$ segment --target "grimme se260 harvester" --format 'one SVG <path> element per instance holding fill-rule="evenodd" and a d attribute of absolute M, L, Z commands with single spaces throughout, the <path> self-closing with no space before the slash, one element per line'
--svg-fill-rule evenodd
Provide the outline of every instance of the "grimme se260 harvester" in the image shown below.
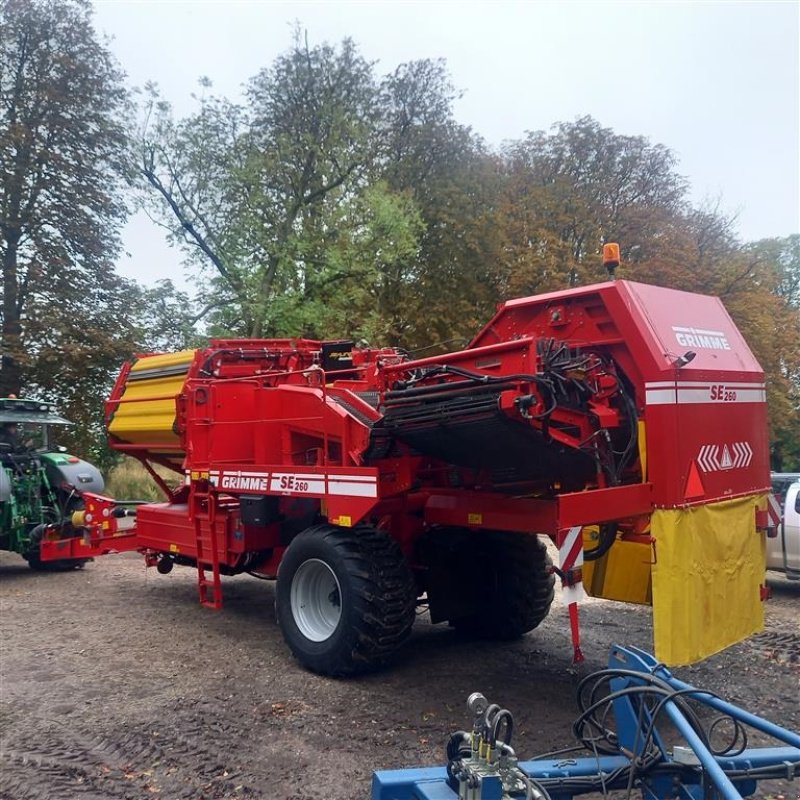
<path fill-rule="evenodd" d="M 74 521 L 84 535 L 67 541 L 43 541 L 42 558 L 85 557 L 136 549 L 163 574 L 179 563 L 197 568 L 200 602 L 218 609 L 222 603 L 221 576 L 245 572 L 276 579 L 276 616 L 289 647 L 303 665 L 322 674 L 348 674 L 380 664 L 393 654 L 409 634 L 419 597 L 428 604 L 431 618 L 486 637 L 511 639 L 535 628 L 549 613 L 557 576 L 566 595 L 576 659 L 581 659 L 577 605 L 584 593 L 653 605 L 656 656 L 669 665 L 695 661 L 760 629 L 769 475 L 764 375 L 719 299 L 613 279 L 607 283 L 506 302 L 463 351 L 414 360 L 401 350 L 299 339 L 215 340 L 205 349 L 137 357 L 123 368 L 106 408 L 111 447 L 142 461 L 165 492 L 165 502 L 130 507 L 91 493 Z M 172 491 L 152 468 L 163 465 L 185 476 L 184 484 Z M 554 567 L 539 536 L 554 540 L 561 562 Z"/>

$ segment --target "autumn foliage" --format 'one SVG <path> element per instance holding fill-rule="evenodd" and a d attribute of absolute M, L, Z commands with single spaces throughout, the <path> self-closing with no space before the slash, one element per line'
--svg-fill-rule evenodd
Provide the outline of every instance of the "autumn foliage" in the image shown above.
<path fill-rule="evenodd" d="M 0 0 L 0 161 L 6 175 L 0 188 L 0 253 L 4 263 L 3 352 L 0 392 L 26 390 L 91 408 L 95 419 L 110 377 L 124 350 L 182 347 L 208 335 L 346 337 L 428 353 L 461 346 L 504 299 L 603 280 L 602 244 L 617 240 L 623 249 L 620 277 L 720 296 L 767 373 L 774 467 L 800 469 L 800 236 L 746 243 L 737 238 L 735 222 L 712 207 L 693 207 L 676 153 L 641 136 L 622 136 L 586 116 L 493 148 L 454 117 L 457 92 L 442 61 L 424 60 L 404 64 L 382 77 L 352 41 L 310 46 L 298 32 L 290 48 L 250 79 L 242 103 L 214 95 L 211 80 L 202 80 L 194 114 L 178 119 L 153 84 L 131 98 L 138 108 L 123 124 L 120 73 L 91 29 L 89 4 L 70 0 Z M 116 278 L 106 265 L 116 255 L 124 202 L 147 209 L 181 251 L 194 294 L 180 294 L 168 280 L 147 290 Z M 48 82 L 46 70 L 33 71 L 22 92 L 14 77 L 47 62 L 47 29 L 58 48 L 78 54 L 58 67 L 88 83 L 80 105 Z M 64 138 L 58 131 L 67 114 L 87 121 Z M 64 225 L 45 236 L 51 215 L 64 214 Z"/>

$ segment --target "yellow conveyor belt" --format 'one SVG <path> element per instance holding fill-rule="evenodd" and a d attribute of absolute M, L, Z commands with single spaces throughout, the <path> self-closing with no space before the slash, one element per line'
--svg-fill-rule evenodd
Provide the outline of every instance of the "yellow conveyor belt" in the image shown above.
<path fill-rule="evenodd" d="M 129 373 L 119 404 L 108 425 L 108 432 L 115 439 L 123 443 L 137 445 L 147 445 L 147 453 L 160 459 L 168 458 L 173 465 L 180 469 L 184 453 L 174 451 L 174 446 L 180 444 L 180 440 L 174 429 L 176 414 L 175 400 L 182 390 L 190 366 L 195 356 L 195 349 L 181 352 L 140 357 L 133 365 Z"/>

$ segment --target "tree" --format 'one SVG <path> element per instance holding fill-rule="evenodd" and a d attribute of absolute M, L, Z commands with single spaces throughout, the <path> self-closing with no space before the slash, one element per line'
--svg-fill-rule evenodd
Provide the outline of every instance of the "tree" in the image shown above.
<path fill-rule="evenodd" d="M 168 240 L 183 251 L 187 265 L 197 270 L 203 280 L 199 281 L 197 321 L 222 314 L 232 330 L 245 334 L 253 327 L 246 276 L 254 268 L 253 257 L 247 250 L 242 232 L 246 224 L 248 184 L 243 168 L 247 159 L 244 136 L 248 121 L 245 109 L 222 98 L 206 96 L 212 82 L 202 77 L 198 112 L 183 120 L 175 121 L 170 104 L 162 99 L 155 83 L 145 86 L 141 110 L 142 122 L 131 137 L 130 173 L 139 189 L 138 202 L 155 222 L 167 231 Z"/>
<path fill-rule="evenodd" d="M 1 395 L 22 392 L 53 397 L 79 424 L 69 438 L 84 449 L 89 446 L 101 420 L 101 404 L 111 371 L 134 347 L 134 329 L 127 320 L 127 299 L 136 287 L 113 274 L 112 261 L 118 249 L 118 227 L 126 212 L 121 200 L 120 155 L 124 138 L 120 117 L 126 104 L 120 71 L 92 28 L 90 4 L 83 0 L 0 0 L 0 173 L 0 252 L 3 268 Z"/>
<path fill-rule="evenodd" d="M 342 208 L 355 208 L 375 153 L 371 135 L 376 125 L 378 91 L 370 64 L 361 57 L 351 40 L 344 40 L 338 49 L 328 45 L 310 47 L 297 36 L 292 47 L 250 81 L 244 109 L 221 99 L 202 99 L 199 113 L 183 122 L 172 122 L 168 106 L 152 93 L 146 105 L 146 124 L 140 137 L 138 169 L 157 194 L 156 216 L 195 263 L 198 258 L 213 271 L 204 298 L 212 323 L 220 329 L 255 337 L 287 327 L 275 314 L 280 309 L 292 315 L 290 297 L 303 302 L 311 300 L 318 270 L 343 217 Z M 328 279 L 345 279 L 345 273 Z"/>
<path fill-rule="evenodd" d="M 774 272 L 777 294 L 786 300 L 789 307 L 796 310 L 800 310 L 800 234 L 795 234 L 784 238 L 774 238 L 760 240 L 749 245 L 747 249 L 764 259 Z"/>
<path fill-rule="evenodd" d="M 382 116 L 381 174 L 391 191 L 408 193 L 419 210 L 423 227 L 415 257 L 405 263 L 402 283 L 395 280 L 391 300 L 393 319 L 389 343 L 424 349 L 429 353 L 468 340 L 493 311 L 499 292 L 496 267 L 499 243 L 495 212 L 501 184 L 497 161 L 474 132 L 454 119 L 453 102 L 461 95 L 452 84 L 443 60 L 423 60 L 403 64 L 383 80 L 381 94 Z"/>
<path fill-rule="evenodd" d="M 512 291 L 528 292 L 579 284 L 600 275 L 600 252 L 604 241 L 620 241 L 624 260 L 631 265 L 651 257 L 671 221 L 686 208 L 686 182 L 676 171 L 677 159 L 669 149 L 640 136 L 621 136 L 588 116 L 569 123 L 557 123 L 550 132 L 535 132 L 505 148 L 506 189 L 500 220 L 505 226 L 504 260 L 507 284 Z"/>
<path fill-rule="evenodd" d="M 146 99 L 136 165 L 152 190 L 143 202 L 187 254 L 187 263 L 205 273 L 198 313 L 206 312 L 211 334 L 357 336 L 379 343 L 416 344 L 467 337 L 492 308 L 495 296 L 490 247 L 497 174 L 495 161 L 469 129 L 456 123 L 451 110 L 456 93 L 441 60 L 406 63 L 380 82 L 349 39 L 336 48 L 326 44 L 311 48 L 297 36 L 291 48 L 250 82 L 244 107 L 202 94 L 198 113 L 177 123 L 152 86 Z"/>
<path fill-rule="evenodd" d="M 768 374 L 768 399 L 770 406 L 771 432 L 771 451 L 773 468 L 779 471 L 800 471 L 800 235 L 796 234 L 788 237 L 761 240 L 746 246 L 744 250 L 749 260 L 758 263 L 758 297 L 745 298 L 741 305 L 746 312 L 760 317 L 760 335 L 756 343 L 759 355 Z"/>
<path fill-rule="evenodd" d="M 196 328 L 200 312 L 195 311 L 193 302 L 187 293 L 176 288 L 170 279 L 161 279 L 153 287 L 139 287 L 136 299 L 131 298 L 132 306 L 130 316 L 135 320 L 137 328 L 136 339 L 141 352 L 172 352 L 204 346 L 207 342 L 207 338 L 198 332 Z"/>
<path fill-rule="evenodd" d="M 46 398 L 57 402 L 60 411 L 74 424 L 62 433 L 59 443 L 105 467 L 110 463 L 102 424 L 104 402 L 123 362 L 140 349 L 141 332 L 136 323 L 141 301 L 141 289 L 135 284 L 111 274 L 93 284 L 87 280 L 78 297 L 71 294 L 72 287 L 55 286 L 48 293 L 40 292 L 29 302 L 25 328 L 29 357 L 25 366 L 24 395 Z"/>

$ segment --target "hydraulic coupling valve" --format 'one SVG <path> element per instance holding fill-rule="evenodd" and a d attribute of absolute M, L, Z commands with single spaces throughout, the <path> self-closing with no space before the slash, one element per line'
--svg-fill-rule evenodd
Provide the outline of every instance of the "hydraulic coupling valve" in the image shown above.
<path fill-rule="evenodd" d="M 519 767 L 517 757 L 511 743 L 514 727 L 513 717 L 510 711 L 496 704 L 490 704 L 484 695 L 474 692 L 467 700 L 467 707 L 473 719 L 471 732 L 459 731 L 452 734 L 447 745 L 447 768 L 448 784 L 457 793 L 460 800 L 507 800 L 524 797 L 528 800 L 544 800 L 545 794 L 539 791 L 524 771 Z"/>

